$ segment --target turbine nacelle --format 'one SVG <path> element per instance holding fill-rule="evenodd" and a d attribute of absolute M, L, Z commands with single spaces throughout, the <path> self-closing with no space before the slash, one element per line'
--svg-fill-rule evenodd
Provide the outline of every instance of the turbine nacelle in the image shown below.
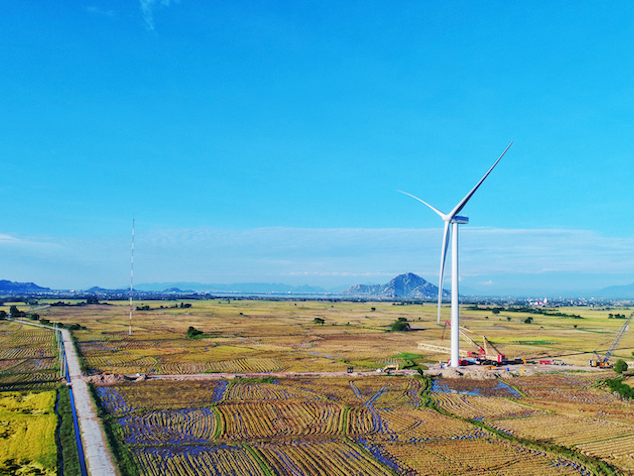
<path fill-rule="evenodd" d="M 449 222 L 453 224 L 465 225 L 469 223 L 469 218 L 467 217 L 461 216 L 457 216 L 457 215 L 453 217 Z"/>

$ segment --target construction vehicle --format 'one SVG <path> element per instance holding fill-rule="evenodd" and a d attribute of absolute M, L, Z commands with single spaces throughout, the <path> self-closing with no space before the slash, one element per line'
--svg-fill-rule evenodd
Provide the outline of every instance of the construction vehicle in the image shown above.
<path fill-rule="evenodd" d="M 598 354 L 596 350 L 592 351 L 596 357 L 596 360 L 592 359 L 589 360 L 589 365 L 592 367 L 596 367 L 608 369 L 612 369 L 612 364 L 609 360 L 613 352 L 616 348 L 619 342 L 625 333 L 629 329 L 629 325 L 634 315 L 634 312 L 632 312 L 625 322 L 620 330 L 617 334 L 609 349 L 603 358 Z"/>
<path fill-rule="evenodd" d="M 472 345 L 475 350 L 469 351 L 459 350 L 460 361 L 459 365 L 475 364 L 480 365 L 496 365 L 527 363 L 522 359 L 516 359 L 512 361 L 508 361 L 505 355 L 500 352 L 485 336 L 481 336 L 484 344 L 480 345 L 466 333 L 471 330 L 461 326 L 459 328 L 459 335 L 464 341 Z M 449 348 L 423 343 L 419 343 L 418 348 L 437 352 L 450 353 Z M 443 341 L 446 328 L 451 326 L 450 321 L 445 321 L 441 338 Z"/>
<path fill-rule="evenodd" d="M 602 357 L 598 354 L 596 350 L 593 352 L 596 357 L 596 359 L 590 359 L 589 362 L 590 367 L 598 367 L 607 369 L 611 369 L 612 365 L 609 361 L 609 356 Z"/>
<path fill-rule="evenodd" d="M 377 369 L 376 371 L 379 373 L 389 373 L 390 370 L 394 370 L 398 371 L 399 369 L 399 365 L 397 364 L 389 364 L 381 368 Z"/>

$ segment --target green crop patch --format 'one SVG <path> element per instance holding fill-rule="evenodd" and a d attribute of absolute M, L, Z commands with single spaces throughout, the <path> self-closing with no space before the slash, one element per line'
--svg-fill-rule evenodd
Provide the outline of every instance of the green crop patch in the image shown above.
<path fill-rule="evenodd" d="M 521 341 L 512 341 L 510 342 L 514 344 L 525 345 L 536 345 L 540 346 L 545 345 L 550 345 L 554 343 L 550 341 L 540 340 L 523 340 Z"/>

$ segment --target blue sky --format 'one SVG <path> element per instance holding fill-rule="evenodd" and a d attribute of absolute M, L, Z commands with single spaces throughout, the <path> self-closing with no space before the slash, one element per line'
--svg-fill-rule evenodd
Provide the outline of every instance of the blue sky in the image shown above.
<path fill-rule="evenodd" d="M 495 294 L 513 293 L 566 294 L 634 282 L 632 203 L 634 120 L 634 5 L 630 2 L 511 2 L 251 1 L 112 1 L 4 2 L 0 5 L 0 150 L 2 213 L 0 224 L 0 278 L 67 288 L 124 286 L 128 279 L 131 217 L 136 217 L 135 281 L 280 282 L 330 287 L 365 282 L 385 282 L 398 273 L 412 271 L 434 282 L 437 278 L 442 221 L 429 210 L 395 190 L 407 190 L 447 212 L 463 197 L 512 139 L 515 143 L 463 212 L 472 220 L 461 232 L 461 277 L 464 289 Z"/>

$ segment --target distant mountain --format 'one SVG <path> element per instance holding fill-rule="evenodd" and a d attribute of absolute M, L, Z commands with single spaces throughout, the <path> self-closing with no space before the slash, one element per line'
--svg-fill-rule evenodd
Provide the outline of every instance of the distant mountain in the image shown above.
<path fill-rule="evenodd" d="M 173 292 L 174 289 L 198 292 L 245 293 L 285 293 L 300 294 L 324 293 L 328 292 L 324 288 L 305 285 L 301 286 L 294 286 L 278 283 L 245 283 L 223 284 L 205 284 L 194 282 L 170 282 L 166 283 L 144 283 L 135 285 L 135 289 L 140 291 Z"/>
<path fill-rule="evenodd" d="M 346 296 L 352 296 L 382 299 L 396 299 L 400 298 L 411 299 L 433 299 L 438 297 L 438 287 L 430 283 L 424 279 L 412 273 L 407 273 L 399 275 L 386 284 L 382 285 L 377 284 L 373 285 L 355 285 L 345 290 L 342 294 Z M 449 292 L 443 290 L 443 296 L 450 296 Z"/>
<path fill-rule="evenodd" d="M 96 286 L 94 286 L 84 291 L 87 293 L 93 293 L 91 294 L 100 293 L 109 293 L 117 291 L 122 291 L 120 290 L 116 290 L 108 289 Z"/>
<path fill-rule="evenodd" d="M 593 297 L 599 298 L 616 299 L 634 299 L 634 283 L 626 285 L 619 285 L 607 287 L 600 290 L 593 294 Z"/>
<path fill-rule="evenodd" d="M 163 290 L 162 291 L 163 293 L 167 293 L 182 294 L 187 292 L 175 287 L 171 287 Z"/>
<path fill-rule="evenodd" d="M 22 293 L 29 293 L 47 292 L 52 290 L 49 288 L 39 286 L 31 282 L 26 283 L 14 282 L 6 280 L 0 280 L 0 293 L 4 292 L 7 293 L 17 294 Z"/>

